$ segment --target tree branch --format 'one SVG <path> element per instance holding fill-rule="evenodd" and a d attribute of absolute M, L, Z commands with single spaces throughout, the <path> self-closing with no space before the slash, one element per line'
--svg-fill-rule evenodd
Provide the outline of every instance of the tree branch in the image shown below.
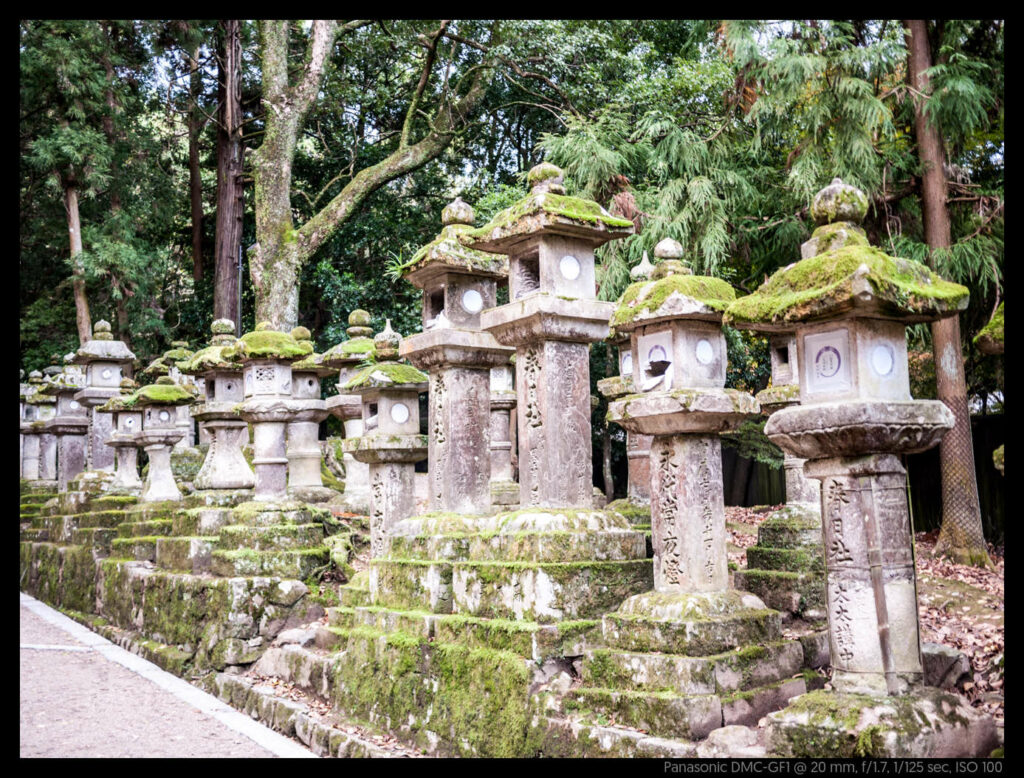
<path fill-rule="evenodd" d="M 414 116 L 427 84 L 436 58 L 436 49 L 438 41 L 448 26 L 450 20 L 442 20 L 439 29 L 431 37 L 427 45 L 427 54 L 417 86 L 405 116 L 399 144 L 399 148 L 404 148 L 408 146 L 408 141 Z"/>

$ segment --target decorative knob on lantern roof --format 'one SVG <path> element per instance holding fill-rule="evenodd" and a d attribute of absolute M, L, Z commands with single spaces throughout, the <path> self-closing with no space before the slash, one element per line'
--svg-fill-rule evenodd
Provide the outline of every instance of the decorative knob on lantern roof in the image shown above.
<path fill-rule="evenodd" d="M 108 341 L 113 340 L 110 323 L 101 319 L 95 323 L 93 331 L 93 339 Z"/>
<path fill-rule="evenodd" d="M 641 262 L 638 265 L 631 269 L 629 275 L 634 281 L 642 279 L 649 279 L 654 269 L 654 265 L 650 263 L 648 256 L 647 251 L 643 251 Z"/>
<path fill-rule="evenodd" d="M 868 207 L 868 200 L 863 191 L 851 185 L 844 183 L 841 178 L 835 177 L 831 183 L 816 194 L 811 203 L 810 212 L 817 225 L 821 225 L 843 221 L 858 224 L 863 220 L 866 215 Z"/>
<path fill-rule="evenodd" d="M 473 208 L 459 197 L 456 197 L 456 199 L 445 207 L 442 212 L 442 224 L 446 226 L 454 224 L 459 224 L 472 225 L 475 218 L 475 213 Z"/>

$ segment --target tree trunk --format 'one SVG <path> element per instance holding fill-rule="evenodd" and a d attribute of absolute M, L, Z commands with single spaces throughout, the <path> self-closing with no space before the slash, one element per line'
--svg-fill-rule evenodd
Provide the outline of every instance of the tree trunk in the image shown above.
<path fill-rule="evenodd" d="M 943 516 L 936 552 L 961 562 L 981 566 L 991 566 L 984 539 L 978 495 L 958 317 L 954 316 L 932 323 L 933 346 L 938 397 L 952 412 L 956 420 L 954 428 L 943 437 L 940 446 L 941 483 L 943 502 Z M 938 127 L 925 116 L 923 100 L 915 100 L 915 130 L 922 171 L 922 209 L 925 239 L 931 250 L 947 250 L 951 245 L 951 226 L 946 201 L 946 182 L 943 169 L 944 153 Z M 930 94 L 929 82 L 925 72 L 932 63 L 926 20 L 905 20 L 909 84 L 922 94 Z"/>
<path fill-rule="evenodd" d="M 241 138 L 241 64 L 240 22 L 236 20 L 224 20 L 220 59 L 218 97 L 217 172 L 217 199 L 215 253 L 214 318 L 236 319 L 239 290 L 236 267 L 242 238 L 243 214 L 243 149 Z"/>
<path fill-rule="evenodd" d="M 76 310 L 76 321 L 80 344 L 83 345 L 91 339 L 91 321 L 88 300 L 86 294 L 84 276 L 84 270 L 76 259 L 82 252 L 81 228 L 77 194 L 77 189 L 73 184 L 65 186 L 65 204 L 70 242 L 70 253 L 73 266 L 73 279 L 72 284 Z"/>
<path fill-rule="evenodd" d="M 191 206 L 193 269 L 193 280 L 200 281 L 203 276 L 202 247 L 202 221 L 203 217 L 202 194 L 198 144 L 201 127 L 201 117 L 198 105 L 201 89 L 201 74 L 198 67 L 198 58 L 199 50 L 197 46 L 195 53 L 188 56 L 190 72 L 188 135 L 189 139 L 189 179 Z"/>
<path fill-rule="evenodd" d="M 727 505 L 738 506 L 742 506 L 746 499 L 747 488 L 752 466 L 751 460 L 737 454 L 736 459 L 736 463 L 726 502 Z"/>

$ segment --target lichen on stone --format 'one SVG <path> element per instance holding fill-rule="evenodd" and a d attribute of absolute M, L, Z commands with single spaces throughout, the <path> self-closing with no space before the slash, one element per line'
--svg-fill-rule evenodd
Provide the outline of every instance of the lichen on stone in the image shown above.
<path fill-rule="evenodd" d="M 215 369 L 226 370 L 241 370 L 243 366 L 240 362 L 234 361 L 225 357 L 224 352 L 230 345 L 211 345 L 200 350 L 190 357 L 177 363 L 178 370 L 183 373 L 191 375 L 199 375 Z"/>
<path fill-rule="evenodd" d="M 349 390 L 361 387 L 371 387 L 390 388 L 400 385 L 426 383 L 429 378 L 427 374 L 412 366 L 393 362 L 382 362 L 362 368 L 346 382 L 342 389 Z"/>
<path fill-rule="evenodd" d="M 560 220 L 566 220 L 600 230 L 609 230 L 617 236 L 631 233 L 633 228 L 631 221 L 612 215 L 597 203 L 580 198 L 548 192 L 534 192 L 500 212 L 487 225 L 464 234 L 475 243 L 485 243 L 521 234 L 532 233 L 545 226 L 558 224 Z M 539 221 L 530 217 L 540 217 Z"/>
<path fill-rule="evenodd" d="M 974 343 L 986 354 L 1003 354 L 1004 340 L 1004 302 L 1001 302 L 989 322 L 982 328 L 974 339 Z"/>
<path fill-rule="evenodd" d="M 738 299 L 725 312 L 725 323 L 756 323 L 782 325 L 818 319 L 851 310 L 861 304 L 857 282 L 862 280 L 869 284 L 880 313 L 894 318 L 924 320 L 937 318 L 966 306 L 969 293 L 966 287 L 946 281 L 923 265 L 912 260 L 891 257 L 875 247 L 848 245 L 798 262 L 779 270 L 752 294 Z"/>
<path fill-rule="evenodd" d="M 400 268 L 405 277 L 410 271 L 431 265 L 451 266 L 455 269 L 480 272 L 497 275 L 508 275 L 508 259 L 503 255 L 476 250 L 470 247 L 471 241 L 467 235 L 474 230 L 469 224 L 450 224 L 443 227 L 440 234 L 433 240 L 418 250 L 408 262 Z"/>
<path fill-rule="evenodd" d="M 246 333 L 223 351 L 223 356 L 229 359 L 239 359 L 243 361 L 262 358 L 291 359 L 298 359 L 313 353 L 313 345 L 308 341 L 296 341 L 290 334 L 269 329 L 257 329 L 257 331 Z"/>

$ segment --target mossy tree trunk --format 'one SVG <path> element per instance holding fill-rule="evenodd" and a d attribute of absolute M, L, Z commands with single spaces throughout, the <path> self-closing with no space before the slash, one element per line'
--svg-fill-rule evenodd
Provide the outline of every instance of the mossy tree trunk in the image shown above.
<path fill-rule="evenodd" d="M 242 238 L 243 214 L 243 157 L 241 111 L 241 41 L 239 20 L 223 20 L 220 36 L 219 96 L 217 143 L 217 201 L 215 243 L 214 319 L 226 318 L 234 321 L 238 318 L 237 305 L 239 281 L 236 266 Z"/>
<path fill-rule="evenodd" d="M 70 245 L 70 254 L 73 266 L 73 276 L 72 285 L 76 311 L 76 323 L 80 344 L 84 344 L 91 339 L 91 323 L 88 299 L 86 295 L 84 276 L 84 269 L 76 258 L 82 253 L 83 249 L 81 234 L 81 224 L 78 203 L 77 187 L 71 182 L 65 182 L 65 205 Z"/>
<path fill-rule="evenodd" d="M 194 51 L 188 54 L 188 63 L 190 75 L 188 127 L 189 147 L 189 178 L 193 266 L 193 280 L 198 281 L 202 280 L 203 274 L 202 245 L 202 224 L 203 214 L 199 151 L 199 137 L 202 127 L 202 116 L 199 106 L 200 94 L 202 90 L 202 75 L 198 65 L 199 46 Z"/>
<path fill-rule="evenodd" d="M 956 420 L 954 428 L 945 435 L 940 444 L 940 457 L 943 516 L 936 552 L 961 562 L 981 566 L 991 566 L 985 542 L 978 495 L 958 317 L 954 316 L 933 323 L 932 330 L 938 397 L 952 412 Z M 915 101 L 915 131 L 922 171 L 922 206 L 925 240 L 931 250 L 948 250 L 951 245 L 951 228 L 948 210 L 943 147 L 938 128 L 925 114 L 923 99 Z M 931 93 L 926 71 L 933 63 L 925 20 L 904 20 L 908 61 L 908 83 L 923 96 Z"/>
<path fill-rule="evenodd" d="M 260 40 L 263 71 L 262 100 L 265 110 L 264 141 L 254 155 L 256 229 L 257 241 L 249 256 L 250 272 L 255 291 L 256 321 L 270 321 L 277 329 L 288 330 L 298 323 L 299 278 L 302 266 L 314 255 L 323 243 L 354 213 L 368 196 L 386 183 L 417 169 L 438 156 L 451 142 L 459 128 L 481 102 L 494 70 L 489 65 L 476 69 L 466 94 L 453 102 L 445 95 L 439 100 L 426 135 L 416 143 L 410 142 L 413 119 L 422 112 L 421 102 L 435 62 L 434 49 L 448 22 L 430 36 L 421 36 L 430 41 L 421 76 L 408 105 L 399 147 L 379 163 L 358 171 L 325 207 L 297 229 L 293 221 L 290 196 L 295 146 L 303 122 L 322 85 L 329 55 L 337 37 L 371 23 L 363 19 L 340 24 L 334 21 L 315 21 L 312 26 L 304 66 L 296 85 L 288 84 L 288 21 L 261 21 Z"/>

